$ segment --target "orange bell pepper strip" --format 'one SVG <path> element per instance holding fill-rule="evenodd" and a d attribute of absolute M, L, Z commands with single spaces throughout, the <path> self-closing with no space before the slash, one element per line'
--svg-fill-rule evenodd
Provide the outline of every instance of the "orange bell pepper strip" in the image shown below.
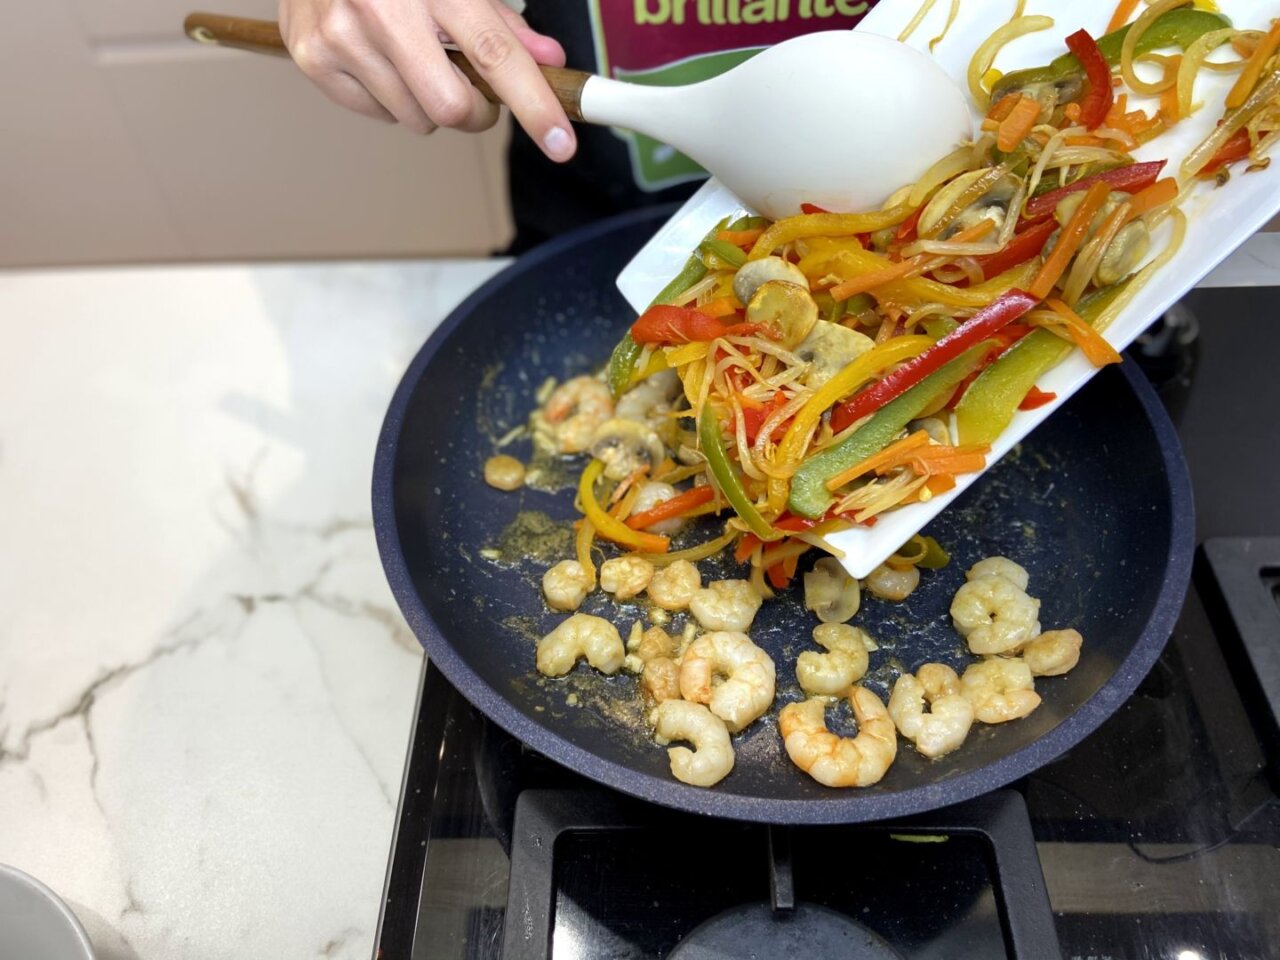
<path fill-rule="evenodd" d="M 1102 207 L 1111 191 L 1110 184 L 1100 179 L 1090 186 L 1075 213 L 1061 231 L 1057 243 L 1032 283 L 1029 292 L 1039 300 L 1046 299 L 1083 243 L 1094 218 Z"/>

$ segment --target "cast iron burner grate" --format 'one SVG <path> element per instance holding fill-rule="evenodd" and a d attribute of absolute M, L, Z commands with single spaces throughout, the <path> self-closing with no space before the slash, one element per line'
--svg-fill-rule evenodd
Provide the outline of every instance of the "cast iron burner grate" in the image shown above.
<path fill-rule="evenodd" d="M 691 822 L 690 815 L 642 804 L 618 795 L 590 790 L 525 790 L 517 801 L 511 853 L 511 872 L 502 954 L 505 960 L 551 960 L 562 862 L 572 856 L 564 851 L 578 837 L 608 835 L 623 831 L 665 829 L 687 837 Z M 872 930 L 842 912 L 797 899 L 791 829 L 770 827 L 760 851 L 761 875 L 768 874 L 770 901 L 738 905 L 714 915 L 690 931 L 668 956 L 672 960 L 706 960 L 712 958 L 790 957 L 802 948 L 808 956 L 874 960 L 910 960 Z M 960 805 L 903 820 L 871 823 L 848 829 L 868 840 L 886 835 L 902 841 L 944 842 L 951 839 L 979 840 L 988 863 L 1007 957 L 1017 960 L 1047 960 L 1061 955 L 1028 815 L 1020 794 L 1001 790 Z M 854 849 L 833 851 L 842 864 L 857 865 Z M 716 829 L 719 821 L 698 820 L 707 834 Z M 875 871 L 879 866 L 873 860 L 862 864 L 864 870 Z M 724 825 L 724 829 L 741 830 L 739 825 Z"/>

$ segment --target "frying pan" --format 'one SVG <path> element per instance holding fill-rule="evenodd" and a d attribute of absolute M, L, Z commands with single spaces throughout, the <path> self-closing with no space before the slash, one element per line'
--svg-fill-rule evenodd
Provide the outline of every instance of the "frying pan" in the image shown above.
<path fill-rule="evenodd" d="M 385 571 L 401 610 L 434 664 L 484 714 L 543 755 L 613 788 L 660 804 L 716 816 L 775 823 L 853 822 L 901 816 L 959 802 L 1017 779 L 1074 747 L 1125 701 L 1157 658 L 1172 628 L 1187 586 L 1194 543 L 1189 476 L 1172 426 L 1150 387 L 1131 363 L 1109 368 L 928 528 L 953 556 L 948 568 L 924 572 L 921 586 L 902 604 L 865 598 L 855 622 L 879 641 L 865 683 L 885 698 L 897 671 L 940 660 L 962 669 L 969 658 L 946 613 L 968 566 L 986 555 L 1005 554 L 1028 568 L 1045 629 L 1075 627 L 1086 637 L 1082 660 L 1067 677 L 1037 679 L 1044 703 L 1026 719 L 996 726 L 976 725 L 961 750 L 932 762 L 905 745 L 882 782 L 859 791 L 826 789 L 791 765 L 776 729 L 776 709 L 802 695 L 794 681 L 794 657 L 811 644 L 813 621 L 794 590 L 763 606 L 750 633 L 778 664 L 778 701 L 771 713 L 735 738 L 735 770 L 712 790 L 690 787 L 672 779 L 665 750 L 652 742 L 633 676 L 603 677 L 582 664 L 566 679 L 541 678 L 534 669 L 535 642 L 565 616 L 546 609 L 537 586 L 547 565 L 572 553 L 546 521 L 574 518 L 572 490 L 501 492 L 484 485 L 481 468 L 503 434 L 525 422 L 542 382 L 597 369 L 632 318 L 613 279 L 671 211 L 659 209 L 630 213 L 563 236 L 520 259 L 459 306 L 419 351 L 394 395 L 380 435 L 372 480 L 375 530 Z M 597 591 L 581 608 L 618 624 L 624 636 L 644 608 L 616 605 Z M 724 559 L 700 564 L 705 580 L 742 575 Z M 836 707 L 827 716 L 832 729 L 849 735 L 852 722 Z M 504 450 L 527 458 L 527 441 L 517 441 Z M 537 532 L 533 538 L 512 536 L 513 525 Z"/>

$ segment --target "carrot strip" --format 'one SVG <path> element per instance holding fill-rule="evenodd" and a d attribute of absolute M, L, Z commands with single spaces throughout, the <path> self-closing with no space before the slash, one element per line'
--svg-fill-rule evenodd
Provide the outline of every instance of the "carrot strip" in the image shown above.
<path fill-rule="evenodd" d="M 1039 116 L 1041 108 L 1038 101 L 1029 97 L 1021 97 L 1005 119 L 1001 121 L 997 136 L 997 148 L 1006 153 L 1013 151 L 1030 133 Z"/>
<path fill-rule="evenodd" d="M 1153 209 L 1164 205 L 1177 198 L 1179 191 L 1178 184 L 1175 178 L 1166 178 L 1160 180 L 1133 196 L 1129 202 L 1131 218 L 1139 217 Z"/>
<path fill-rule="evenodd" d="M 1007 118 L 1017 104 L 1024 98 L 1022 94 L 1012 93 L 1003 97 L 993 105 L 985 118 L 998 124 Z"/>
<path fill-rule="evenodd" d="M 896 442 L 827 480 L 825 484 L 828 490 L 835 490 L 862 475 L 899 460 L 902 455 L 928 443 L 929 437 L 925 430 L 920 430 Z"/>
<path fill-rule="evenodd" d="M 625 522 L 631 528 L 641 530 L 665 520 L 681 517 L 714 499 L 714 490 L 709 484 L 690 489 L 649 509 L 628 517 Z"/>
<path fill-rule="evenodd" d="M 1129 20 L 1138 6 L 1139 0 L 1120 0 L 1109 22 L 1105 32 L 1109 34 L 1123 27 Z"/>
<path fill-rule="evenodd" d="M 944 458 L 931 459 L 912 462 L 913 468 L 918 475 L 957 474 L 982 471 L 986 466 L 986 455 L 979 453 L 970 453 Z"/>
<path fill-rule="evenodd" d="M 954 474 L 939 474 L 930 476 L 926 481 L 924 486 L 934 495 L 938 495 L 954 489 L 957 484 Z"/>
<path fill-rule="evenodd" d="M 749 250 L 764 232 L 763 228 L 736 231 L 721 230 L 715 238 Z"/>
<path fill-rule="evenodd" d="M 1119 363 L 1122 359 L 1119 353 L 1090 325 L 1066 304 L 1056 298 L 1049 298 L 1045 302 L 1048 307 L 1063 320 L 1067 330 L 1073 340 L 1096 368 L 1112 363 Z"/>
<path fill-rule="evenodd" d="M 833 287 L 829 291 L 834 300 L 842 301 L 908 275 L 921 266 L 926 258 L 923 256 L 898 262 L 880 270 L 854 277 Z"/>
<path fill-rule="evenodd" d="M 1084 241 L 1094 217 L 1104 204 L 1112 187 L 1104 180 L 1099 180 L 1089 187 L 1082 202 L 1066 226 L 1062 228 L 1057 243 L 1030 286 L 1030 294 L 1041 300 L 1047 297 Z"/>
<path fill-rule="evenodd" d="M 1243 105 L 1259 79 L 1266 62 L 1280 46 L 1280 20 L 1273 20 L 1271 27 L 1247 61 L 1240 75 L 1226 97 L 1225 105 L 1229 109 L 1234 109 Z"/>

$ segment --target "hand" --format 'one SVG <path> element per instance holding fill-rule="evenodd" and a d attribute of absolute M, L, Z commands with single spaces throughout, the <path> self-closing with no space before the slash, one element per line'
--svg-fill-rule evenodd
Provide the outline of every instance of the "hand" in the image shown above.
<path fill-rule="evenodd" d="M 533 31 L 520 16 L 498 0 L 279 0 L 279 18 L 283 37 L 295 62 L 334 102 L 360 113 L 400 124 L 425 135 L 440 126 L 475 132 L 492 127 L 499 113 L 446 57 L 442 43 L 455 42 L 508 106 L 519 123 L 552 160 L 567 161 L 576 150 L 576 138 L 563 109 L 536 64 L 564 66 L 565 53 L 557 41 Z"/>

